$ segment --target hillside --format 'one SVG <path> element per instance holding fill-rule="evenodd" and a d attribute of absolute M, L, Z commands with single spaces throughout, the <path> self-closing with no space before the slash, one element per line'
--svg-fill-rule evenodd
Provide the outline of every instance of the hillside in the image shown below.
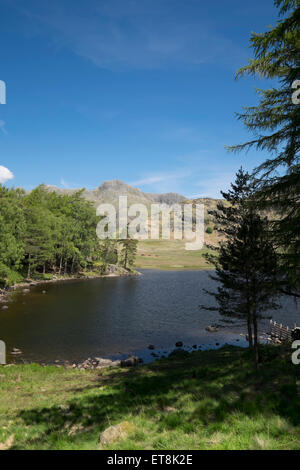
<path fill-rule="evenodd" d="M 189 203 L 200 204 L 204 204 L 205 208 L 205 218 L 208 223 L 209 219 L 206 211 L 215 209 L 217 204 L 220 199 L 207 198 L 189 199 L 182 195 L 174 192 L 158 194 L 144 192 L 138 188 L 116 179 L 117 180 L 105 181 L 98 187 L 92 190 L 88 190 L 84 188 L 70 189 L 64 189 L 51 185 L 44 185 L 44 188 L 48 191 L 53 191 L 59 194 L 64 194 L 71 195 L 82 190 L 82 194 L 85 199 L 91 201 L 96 207 L 100 204 L 105 203 L 111 203 L 117 207 L 118 203 L 118 198 L 121 196 L 127 196 L 129 205 L 137 203 L 144 204 L 148 207 L 152 204 L 156 203 L 175 204 Z"/>
<path fill-rule="evenodd" d="M 201 198 L 193 200 L 189 200 L 180 194 L 174 193 L 156 194 L 144 192 L 119 180 L 104 181 L 99 187 L 92 190 L 83 189 L 83 197 L 92 202 L 95 207 L 103 203 L 111 203 L 118 209 L 119 196 L 128 196 L 128 205 L 139 203 L 144 204 L 150 209 L 150 204 L 159 203 L 173 204 L 177 203 L 182 204 L 187 203 L 204 204 L 205 222 L 205 230 L 209 227 L 213 230 L 212 233 L 205 233 L 205 243 L 211 245 L 217 245 L 219 240 L 217 231 L 215 230 L 213 221 L 208 211 L 215 209 L 220 200 L 209 198 Z M 201 251 L 189 251 L 185 250 L 185 241 L 172 240 L 166 241 L 158 240 L 139 241 L 136 263 L 136 268 L 165 269 L 206 269 L 210 267 L 202 255 L 208 250 L 204 247 Z M 60 194 L 73 194 L 80 189 L 62 189 L 49 185 L 44 187 L 49 191 L 54 191 Z"/>

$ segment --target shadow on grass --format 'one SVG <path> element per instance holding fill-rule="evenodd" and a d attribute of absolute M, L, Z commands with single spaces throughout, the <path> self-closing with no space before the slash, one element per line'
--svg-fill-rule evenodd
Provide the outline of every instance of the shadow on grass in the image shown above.
<path fill-rule="evenodd" d="M 72 435 L 72 443 L 84 433 L 96 436 L 110 425 L 142 415 L 153 422 L 153 427 L 160 431 L 181 427 L 186 432 L 194 432 L 195 426 L 221 423 L 229 419 L 233 412 L 239 412 L 249 417 L 279 415 L 289 420 L 292 425 L 298 426 L 300 422 L 300 402 L 296 387 L 296 380 L 299 370 L 291 364 L 290 359 L 286 352 L 278 348 L 272 350 L 263 348 L 263 362 L 258 372 L 254 372 L 249 352 L 233 347 L 228 347 L 214 352 L 199 352 L 183 357 L 161 361 L 124 372 L 113 370 L 106 375 L 99 374 L 94 386 L 88 385 L 74 390 L 75 397 L 63 405 L 46 408 L 35 408 L 21 411 L 18 417 L 28 426 L 38 426 L 40 430 L 39 438 L 29 442 L 31 446 L 46 446 L 50 435 L 69 441 Z"/>

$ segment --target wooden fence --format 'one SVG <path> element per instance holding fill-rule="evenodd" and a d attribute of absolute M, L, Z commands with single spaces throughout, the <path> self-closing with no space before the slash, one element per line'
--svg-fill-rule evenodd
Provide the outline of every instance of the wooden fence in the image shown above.
<path fill-rule="evenodd" d="M 292 329 L 288 327 L 290 326 L 283 326 L 283 324 L 279 323 L 275 322 L 277 321 L 270 320 L 270 336 L 272 341 L 292 341 L 292 333 L 291 335 Z M 294 328 L 296 328 L 296 324 L 295 323 Z"/>

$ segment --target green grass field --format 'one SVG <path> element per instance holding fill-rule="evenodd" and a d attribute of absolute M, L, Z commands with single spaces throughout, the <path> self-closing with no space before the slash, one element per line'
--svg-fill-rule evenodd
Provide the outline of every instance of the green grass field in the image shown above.
<path fill-rule="evenodd" d="M 203 255 L 208 251 L 206 247 L 201 250 L 193 251 L 187 251 L 185 248 L 185 242 L 177 240 L 163 241 L 162 240 L 154 241 L 148 240 L 150 241 L 140 241 L 138 245 L 138 251 L 135 263 L 135 268 L 164 269 L 174 270 L 179 269 L 192 269 L 196 270 L 201 269 L 210 269 L 211 267 L 206 261 Z"/>
<path fill-rule="evenodd" d="M 0 367 L 0 449 L 99 449 L 99 434 L 111 425 L 122 423 L 128 433 L 103 447 L 109 449 L 294 449 L 300 449 L 300 366 L 291 365 L 291 348 L 265 346 L 263 350 L 263 361 L 258 372 L 254 371 L 249 352 L 238 348 L 227 347 L 217 351 L 195 352 L 184 357 L 160 360 L 152 364 L 131 369 L 109 369 L 82 371 L 49 366 L 44 368 L 38 365 Z"/>

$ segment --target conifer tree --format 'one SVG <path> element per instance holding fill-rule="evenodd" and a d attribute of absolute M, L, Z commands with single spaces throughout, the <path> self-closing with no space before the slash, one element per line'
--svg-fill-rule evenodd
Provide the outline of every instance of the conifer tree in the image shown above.
<path fill-rule="evenodd" d="M 207 309 L 219 311 L 221 315 L 245 320 L 247 324 L 249 345 L 250 349 L 253 349 L 255 366 L 257 367 L 259 359 L 258 344 L 258 329 L 259 321 L 264 315 L 266 311 L 277 307 L 275 300 L 278 295 L 279 282 L 276 253 L 268 237 L 268 221 L 260 215 L 251 201 L 251 197 L 253 189 L 250 180 L 250 176 L 241 169 L 237 174 L 235 182 L 227 193 L 221 192 L 226 202 L 220 202 L 216 210 L 210 212 L 223 236 L 223 240 L 218 247 L 214 249 L 216 253 L 206 255 L 207 260 L 215 266 L 215 273 L 209 277 L 218 282 L 217 292 L 208 292 L 216 298 L 218 306 Z"/>
<path fill-rule="evenodd" d="M 272 88 L 263 90 L 258 88 L 259 102 L 257 106 L 245 107 L 243 113 L 238 114 L 238 118 L 254 136 L 253 140 L 228 148 L 233 151 L 248 150 L 253 147 L 268 153 L 268 157 L 255 171 L 258 188 L 257 198 L 262 208 L 266 208 L 274 212 L 273 227 L 273 237 L 281 253 L 281 262 L 287 283 L 284 292 L 300 297 L 299 293 L 300 287 L 300 104 L 295 104 L 292 99 L 295 89 L 296 80 L 300 80 L 300 0 L 275 0 L 275 6 L 279 8 L 279 19 L 276 25 L 268 31 L 261 34 L 252 34 L 250 42 L 255 56 L 248 64 L 237 72 L 237 76 L 250 75 L 277 80 Z"/>
<path fill-rule="evenodd" d="M 120 242 L 122 246 L 121 251 L 121 262 L 124 269 L 128 269 L 128 267 L 130 267 L 134 265 L 134 263 L 137 251 L 137 247 L 138 241 L 133 239 L 127 238 L 129 239 L 123 239 L 118 242 Z"/>

